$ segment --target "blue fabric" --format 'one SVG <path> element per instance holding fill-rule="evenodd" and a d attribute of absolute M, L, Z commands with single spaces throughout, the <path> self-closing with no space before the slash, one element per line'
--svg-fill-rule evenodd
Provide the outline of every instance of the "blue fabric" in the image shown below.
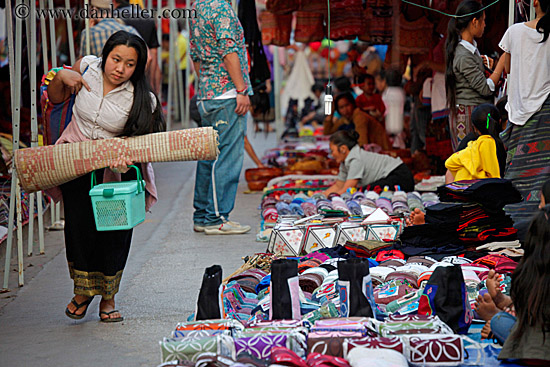
<path fill-rule="evenodd" d="M 258 294 L 260 293 L 260 291 L 268 287 L 270 287 L 269 286 L 271 279 L 271 274 L 269 274 L 263 278 L 256 286 L 255 289 Z"/>
<path fill-rule="evenodd" d="M 514 325 L 516 321 L 516 317 L 508 313 L 504 312 L 498 312 L 491 320 L 491 330 L 495 337 L 502 346 L 507 338 L 510 334 L 511 330 Z"/>
<path fill-rule="evenodd" d="M 244 139 L 246 127 L 246 121 L 245 116 L 239 116 L 234 111 L 236 107 L 236 99 L 225 99 L 223 100 L 207 100 L 198 102 L 198 106 L 204 128 L 210 126 L 218 132 L 219 138 L 219 155 L 217 161 L 201 161 L 197 163 L 194 199 L 194 223 L 207 226 L 221 224 L 224 220 L 229 220 L 229 213 L 233 210 L 240 174 L 242 168 L 244 155 Z M 217 202 L 218 213 L 214 210 Z M 216 200 L 214 196 L 214 188 L 215 186 Z"/>
<path fill-rule="evenodd" d="M 302 209 L 300 204 L 296 203 L 291 203 L 290 205 L 290 209 L 291 209 L 293 214 L 301 216 L 305 215 L 304 214 L 304 213 L 303 209 Z"/>

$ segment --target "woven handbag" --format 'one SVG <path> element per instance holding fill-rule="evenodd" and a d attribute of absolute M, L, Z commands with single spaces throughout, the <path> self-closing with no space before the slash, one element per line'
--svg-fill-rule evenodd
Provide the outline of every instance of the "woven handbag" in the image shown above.
<path fill-rule="evenodd" d="M 72 94 L 68 99 L 58 104 L 55 104 L 50 101 L 48 96 L 47 89 L 49 84 L 54 78 L 58 71 L 65 69 L 71 69 L 70 67 L 65 66 L 51 69 L 48 73 L 43 76 L 40 87 L 41 99 L 40 101 L 42 110 L 44 133 L 44 145 L 53 145 L 57 141 L 72 119 L 72 115 L 76 94 Z M 88 65 L 82 74 L 82 75 L 88 70 Z"/>

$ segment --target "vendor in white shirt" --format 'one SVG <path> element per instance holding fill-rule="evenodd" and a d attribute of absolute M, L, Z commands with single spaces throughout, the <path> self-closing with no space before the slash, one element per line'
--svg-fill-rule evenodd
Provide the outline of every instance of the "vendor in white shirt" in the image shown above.
<path fill-rule="evenodd" d="M 360 187 L 371 190 L 378 186 L 382 189 L 388 185 L 392 191 L 398 185 L 402 191 L 414 191 L 414 180 L 411 172 L 400 158 L 394 158 L 390 156 L 365 151 L 357 143 L 360 134 L 353 130 L 349 131 L 343 130 L 335 133 L 330 138 L 330 148 L 332 156 L 340 165 L 340 171 L 336 182 L 323 193 L 326 195 L 333 193 L 341 194 L 353 187 Z"/>

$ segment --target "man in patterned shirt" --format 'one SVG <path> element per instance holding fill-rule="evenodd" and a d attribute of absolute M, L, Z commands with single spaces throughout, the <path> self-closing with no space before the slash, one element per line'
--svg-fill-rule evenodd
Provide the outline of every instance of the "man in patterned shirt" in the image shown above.
<path fill-rule="evenodd" d="M 216 161 L 201 161 L 197 163 L 194 199 L 194 231 L 203 232 L 209 235 L 226 234 L 241 234 L 249 231 L 250 227 L 228 220 L 229 213 L 233 210 L 244 154 L 244 137 L 246 129 L 246 121 L 245 114 L 249 111 L 250 103 L 249 96 L 252 92 L 248 71 L 248 63 L 242 27 L 230 4 L 225 0 L 197 0 L 195 4 L 196 15 L 190 18 L 190 53 L 199 81 L 199 89 L 197 102 L 203 126 L 211 126 L 219 133 L 219 147 L 220 153 Z"/>
<path fill-rule="evenodd" d="M 90 19 L 90 53 L 88 54 L 86 50 L 86 32 L 84 29 L 81 33 L 81 37 L 80 56 L 93 55 L 100 56 L 104 45 L 110 36 L 120 30 L 123 30 L 136 35 L 140 36 L 138 32 L 132 27 L 124 24 L 122 20 L 110 17 L 111 5 L 111 0 L 92 0 L 90 3 L 91 7 L 90 14 L 94 16 Z"/>

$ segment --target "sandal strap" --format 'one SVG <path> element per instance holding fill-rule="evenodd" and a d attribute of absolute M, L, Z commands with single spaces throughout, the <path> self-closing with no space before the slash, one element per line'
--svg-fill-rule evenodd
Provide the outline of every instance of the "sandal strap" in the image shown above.
<path fill-rule="evenodd" d="M 79 302 L 78 304 L 73 296 L 71 303 L 77 308 L 75 309 L 79 309 L 85 306 L 87 306 L 92 302 L 93 298 L 94 297 L 91 297 L 88 299 L 79 304 Z"/>
<path fill-rule="evenodd" d="M 115 310 L 110 311 L 108 312 L 104 311 L 100 311 L 100 315 L 104 314 L 105 315 L 109 316 L 114 313 L 118 313 L 117 312 L 119 313 L 120 311 L 115 309 Z"/>

